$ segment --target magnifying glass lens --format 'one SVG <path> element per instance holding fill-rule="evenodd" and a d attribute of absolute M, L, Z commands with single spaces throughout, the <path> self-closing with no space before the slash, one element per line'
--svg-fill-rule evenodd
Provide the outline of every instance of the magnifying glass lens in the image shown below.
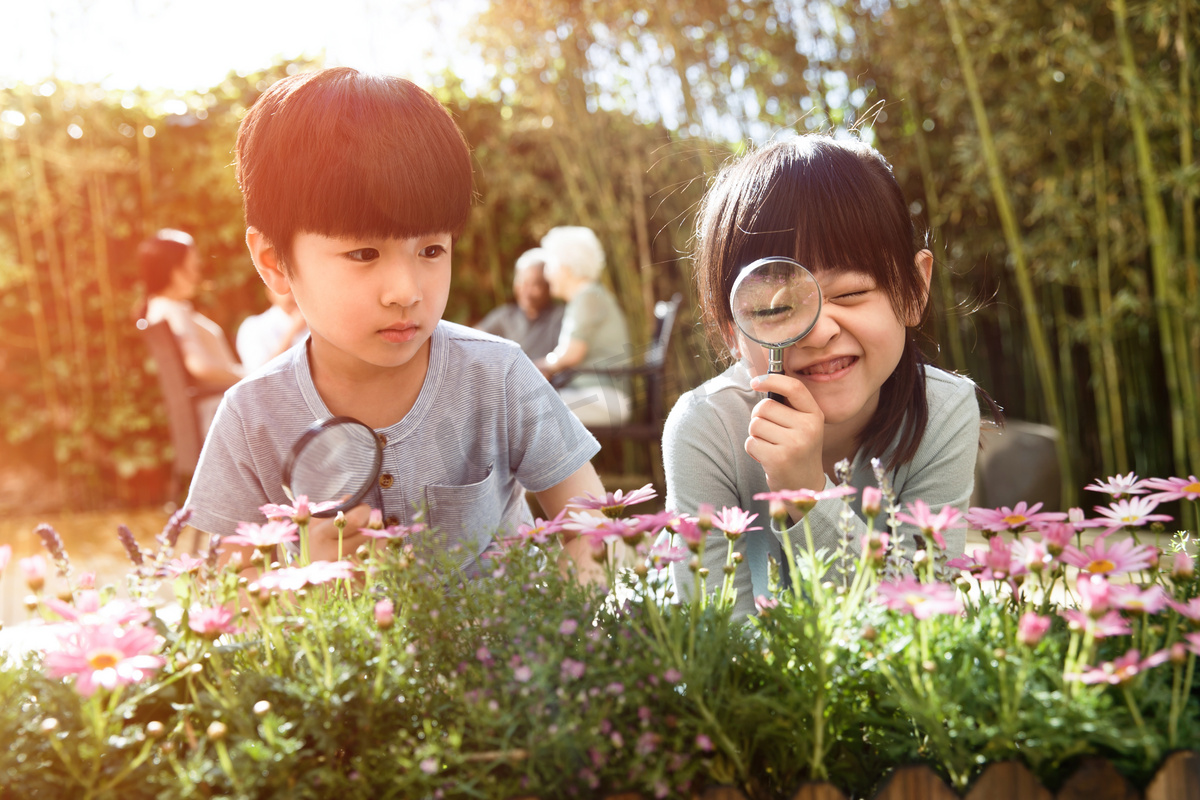
<path fill-rule="evenodd" d="M 735 323 L 746 336 L 758 343 L 768 347 L 786 347 L 804 337 L 814 326 L 820 314 L 821 304 L 820 288 L 812 274 L 800 264 L 788 258 L 759 259 L 742 270 L 735 282 L 731 292 L 730 303 Z"/>
<path fill-rule="evenodd" d="M 362 423 L 346 417 L 335 417 L 317 423 L 307 431 L 294 446 L 283 471 L 283 488 L 291 499 L 304 494 L 312 503 L 336 501 L 339 505 L 320 516 L 333 516 L 339 511 L 347 511 L 362 501 L 376 482 L 382 459 L 382 448 L 374 430 Z"/>

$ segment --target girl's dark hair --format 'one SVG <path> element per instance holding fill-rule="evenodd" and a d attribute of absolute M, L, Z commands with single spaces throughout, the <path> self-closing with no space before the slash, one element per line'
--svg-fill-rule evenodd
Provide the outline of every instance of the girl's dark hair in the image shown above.
<path fill-rule="evenodd" d="M 808 135 L 764 146 L 724 168 L 705 197 L 699 212 L 694 266 L 706 329 L 712 345 L 722 352 L 731 349 L 736 331 L 729 304 L 729 292 L 740 269 L 761 257 L 788 255 L 815 272 L 833 268 L 867 273 L 889 298 L 899 320 L 924 320 L 928 291 L 914 261 L 925 240 L 918 236 L 902 192 L 887 161 L 871 147 L 859 141 L 834 139 L 823 135 Z M 899 441 L 887 465 L 890 470 L 914 458 L 929 419 L 923 368 L 927 364 L 916 339 L 918 325 L 907 328 L 904 350 L 895 370 L 882 386 L 877 410 L 859 435 L 858 446 L 874 457 L 884 454 L 899 430 Z"/>
<path fill-rule="evenodd" d="M 236 171 L 247 225 L 259 229 L 284 258 L 285 268 L 291 257 L 294 237 L 299 231 L 331 236 L 407 238 L 434 233 L 460 235 L 468 219 L 472 195 L 472 169 L 468 145 L 450 115 L 435 98 L 411 82 L 401 78 L 363 74 L 351 68 L 333 68 L 281 78 L 259 97 L 240 123 L 236 146 Z"/>
<path fill-rule="evenodd" d="M 194 240 L 188 233 L 173 229 L 161 229 L 152 237 L 142 241 L 137 248 L 136 256 L 143 285 L 147 298 L 159 294 L 169 285 L 173 272 L 185 263 L 188 253 L 194 246 Z"/>

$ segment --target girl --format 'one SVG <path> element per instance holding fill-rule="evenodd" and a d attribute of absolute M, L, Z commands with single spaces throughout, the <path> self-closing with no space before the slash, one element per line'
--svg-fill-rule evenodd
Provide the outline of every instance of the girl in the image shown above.
<path fill-rule="evenodd" d="M 724 373 L 681 397 L 666 421 L 663 450 L 667 483 L 667 507 L 694 514 L 702 503 L 757 511 L 760 529 L 742 535 L 735 546 L 744 559 L 735 573 L 736 615 L 752 613 L 757 596 L 768 595 L 768 556 L 783 564 L 781 536 L 789 536 L 797 553 L 806 545 L 798 519 L 782 532 L 769 520 L 768 504 L 752 497 L 768 491 L 833 488 L 834 464 L 843 459 L 851 461 L 851 484 L 860 490 L 876 483 L 870 460 L 882 458 L 901 504 L 922 499 L 935 510 L 949 503 L 964 510 L 972 491 L 981 417 L 972 381 L 926 365 L 915 337 L 926 310 L 933 257 L 919 242 L 903 194 L 885 158 L 864 143 L 813 135 L 767 145 L 722 170 L 699 212 L 694 264 L 702 313 L 711 342 L 737 360 Z M 783 374 L 767 375 L 767 351 L 738 332 L 728 303 L 731 286 L 742 267 L 767 256 L 789 256 L 810 269 L 820 286 L 824 306 L 812 332 L 783 351 Z M 841 535 L 837 526 L 843 500 L 823 499 L 808 514 L 817 548 L 837 549 Z M 723 534 L 717 529 L 705 550 L 710 590 L 720 585 L 726 552 Z M 676 564 L 676 588 L 686 597 L 693 582 L 684 565 Z M 962 553 L 965 531 L 946 532 L 950 555 Z M 857 554 L 866 522 L 855 516 L 850 549 Z M 909 525 L 903 540 L 911 555 L 915 530 Z M 784 397 L 785 403 L 766 398 L 769 391 Z"/>

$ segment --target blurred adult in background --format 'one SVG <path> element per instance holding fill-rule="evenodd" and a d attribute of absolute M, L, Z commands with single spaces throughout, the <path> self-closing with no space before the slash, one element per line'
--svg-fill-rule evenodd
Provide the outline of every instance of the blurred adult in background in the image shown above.
<path fill-rule="evenodd" d="M 604 251 L 595 233 L 589 228 L 578 226 L 560 226 L 550 230 L 540 242 L 546 261 L 545 273 L 552 295 L 566 302 L 559 339 L 554 349 L 537 365 L 548 378 L 568 370 L 603 369 L 623 366 L 627 360 L 630 341 L 625 317 L 615 297 L 598 282 L 605 265 Z M 559 392 L 565 403 L 585 425 L 612 425 L 628 421 L 630 409 L 630 389 L 628 379 L 576 372 Z"/>
<path fill-rule="evenodd" d="M 247 317 L 238 328 L 236 339 L 236 347 L 238 355 L 247 372 L 253 371 L 307 338 L 307 325 L 292 294 L 277 294 L 268 287 L 263 287 L 272 307 L 261 313 Z"/>
<path fill-rule="evenodd" d="M 162 229 L 138 246 L 137 259 L 147 299 L 144 316 L 148 323 L 166 322 L 179 343 L 186 369 L 199 382 L 226 388 L 237 382 L 245 373 L 221 327 L 193 308 L 192 301 L 201 282 L 200 261 L 193 238 L 185 232 L 173 229 Z M 216 396 L 197 403 L 203 429 L 206 430 L 220 399 Z"/>
<path fill-rule="evenodd" d="M 554 300 L 544 273 L 545 253 L 539 247 L 524 252 L 516 261 L 513 289 L 515 302 L 498 307 L 485 316 L 476 327 L 480 330 L 517 342 L 530 359 L 536 360 L 545 358 L 557 345 L 563 318 L 564 306 Z"/>

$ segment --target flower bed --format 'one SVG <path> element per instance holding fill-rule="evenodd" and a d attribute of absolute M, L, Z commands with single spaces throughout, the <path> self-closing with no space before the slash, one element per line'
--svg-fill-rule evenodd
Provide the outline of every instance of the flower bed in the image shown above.
<path fill-rule="evenodd" d="M 974 784 L 989 764 L 1019 760 L 1045 787 L 1058 791 L 1087 758 L 1102 757 L 1139 789 L 1147 786 L 1167 754 L 1200 744 L 1200 705 L 1192 690 L 1199 640 L 1200 590 L 1185 535 L 1174 536 L 1165 553 L 1138 541 L 1166 500 L 1200 498 L 1196 479 L 1147 483 L 1128 476 L 1088 487 L 1115 495 L 1093 520 L 1024 508 L 971 511 L 972 524 L 993 534 L 985 550 L 948 561 L 936 545 L 946 529 L 963 524 L 956 512 L 890 508 L 885 484 L 876 533 L 829 554 L 800 547 L 788 557 L 799 594 L 760 599 L 756 618 L 733 620 L 728 586 L 688 605 L 671 604 L 663 566 L 691 559 L 714 530 L 734 539 L 758 521 L 732 509 L 698 516 L 635 513 L 627 506 L 648 493 L 595 502 L 608 517 L 603 523 L 578 515 L 523 530 L 477 580 L 461 581 L 450 562 L 429 563 L 403 528 L 379 529 L 376 543 L 344 562 L 274 566 L 240 592 L 236 571 L 219 568 L 215 550 L 199 558 L 173 553 L 184 517 L 173 517 L 151 553 L 126 537 L 133 565 L 126 593 L 91 588 L 72 567 L 52 529 L 40 531 L 60 574 L 45 587 L 35 560 L 21 563 L 51 644 L 0 667 L 0 766 L 6 797 L 431 797 L 593 796 L 625 790 L 649 797 L 696 795 L 713 786 L 732 786 L 748 797 L 792 797 L 805 781 L 824 781 L 853 796 L 915 797 L 884 784 L 896 765 L 925 763 L 958 792 Z M 642 551 L 646 564 L 619 572 L 609 564 L 610 591 L 578 585 L 557 570 L 558 530 L 572 525 L 602 559 L 613 536 Z M 303 536 L 304 509 L 286 510 L 300 519 L 246 528 L 269 551 L 269 537 Z M 915 560 L 903 559 L 893 521 L 903 514 L 923 531 Z M 796 492 L 776 498 L 775 512 L 806 508 L 817 496 Z M 665 527 L 681 545 L 650 545 Z M 166 586 L 178 601 L 174 614 L 158 600 Z M 1109 532 L 1085 547 L 1080 532 L 1090 528 Z"/>

